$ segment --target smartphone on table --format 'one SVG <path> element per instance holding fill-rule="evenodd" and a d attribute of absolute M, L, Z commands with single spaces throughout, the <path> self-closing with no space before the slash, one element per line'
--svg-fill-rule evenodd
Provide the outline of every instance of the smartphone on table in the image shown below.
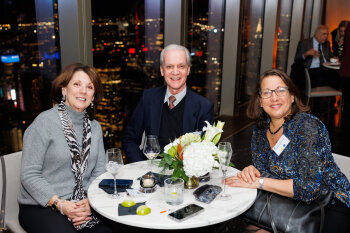
<path fill-rule="evenodd" d="M 204 208 L 198 205 L 194 204 L 190 204 L 186 206 L 173 212 L 168 214 L 169 217 L 174 220 L 180 222 L 185 220 L 200 213 L 200 212 L 204 211 Z"/>

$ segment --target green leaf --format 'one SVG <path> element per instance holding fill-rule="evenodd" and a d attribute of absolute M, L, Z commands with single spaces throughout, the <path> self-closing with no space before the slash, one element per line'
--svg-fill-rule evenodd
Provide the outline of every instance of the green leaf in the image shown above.
<path fill-rule="evenodd" d="M 168 154 L 165 154 L 164 156 L 164 160 L 167 164 L 171 166 L 173 162 L 172 156 Z"/>
<path fill-rule="evenodd" d="M 174 169 L 174 171 L 172 177 L 177 177 L 181 178 L 181 169 Z"/>
<path fill-rule="evenodd" d="M 162 152 L 162 153 L 159 154 L 160 157 L 164 157 L 167 153 Z"/>
<path fill-rule="evenodd" d="M 180 171 L 181 176 L 180 174 L 180 177 L 186 182 L 187 182 L 189 178 L 188 177 L 185 173 L 185 172 L 182 168 Z"/>

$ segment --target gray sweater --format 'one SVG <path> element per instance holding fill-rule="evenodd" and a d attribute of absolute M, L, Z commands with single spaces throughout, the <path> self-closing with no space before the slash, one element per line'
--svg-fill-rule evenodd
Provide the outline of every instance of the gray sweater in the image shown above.
<path fill-rule="evenodd" d="M 63 132 L 63 128 L 59 118 L 57 104 L 52 109 L 42 112 L 26 130 L 23 139 L 23 148 L 21 172 L 21 186 L 17 201 L 21 204 L 38 205 L 46 206 L 50 199 L 56 194 L 61 198 L 66 199 L 70 198 L 74 188 L 75 181 L 73 173 L 71 169 L 71 158 L 70 151 Z M 86 171 L 84 178 L 83 185 L 84 190 L 87 190 L 92 181 L 101 174 L 105 172 L 105 153 L 101 127 L 97 121 L 93 119 L 91 127 L 92 132 L 91 143 L 91 148 Z M 78 144 L 81 150 L 83 127 L 83 120 L 84 112 L 77 112 L 71 109 L 67 106 L 67 110 L 70 116 L 77 136 Z"/>

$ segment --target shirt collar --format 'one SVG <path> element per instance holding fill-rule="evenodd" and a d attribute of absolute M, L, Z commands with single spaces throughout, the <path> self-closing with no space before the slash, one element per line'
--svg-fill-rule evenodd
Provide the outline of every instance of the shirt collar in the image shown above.
<path fill-rule="evenodd" d="M 185 87 L 182 91 L 175 95 L 174 94 L 173 96 L 175 96 L 176 100 L 174 102 L 174 106 L 175 106 L 185 97 L 187 89 L 187 87 Z M 172 95 L 167 87 L 167 89 L 166 94 L 164 99 L 164 103 L 167 102 L 169 106 L 169 99 L 170 95 L 171 97 Z"/>
<path fill-rule="evenodd" d="M 313 37 L 313 43 L 314 49 L 318 50 L 318 46 L 319 42 L 317 41 L 315 37 Z"/>

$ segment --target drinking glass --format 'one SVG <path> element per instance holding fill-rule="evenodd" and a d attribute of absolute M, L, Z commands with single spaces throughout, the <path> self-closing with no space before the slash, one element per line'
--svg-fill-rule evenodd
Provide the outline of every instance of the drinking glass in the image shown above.
<path fill-rule="evenodd" d="M 220 166 L 223 174 L 223 178 L 224 182 L 223 192 L 218 198 L 221 200 L 227 200 L 231 199 L 231 195 L 225 193 L 226 181 L 226 173 L 229 166 L 232 154 L 232 150 L 231 143 L 227 142 L 220 142 L 218 146 L 219 151 L 218 154 Z"/>
<path fill-rule="evenodd" d="M 164 182 L 164 188 L 165 200 L 167 204 L 172 205 L 178 205 L 183 203 L 184 199 L 184 180 L 180 178 L 166 178 Z"/>
<path fill-rule="evenodd" d="M 116 184 L 116 176 L 120 167 L 124 164 L 123 161 L 121 150 L 117 148 L 110 148 L 112 149 L 108 149 L 106 153 L 107 155 L 107 159 L 106 170 L 113 176 L 114 184 L 114 193 L 110 196 L 115 199 L 122 197 L 120 196 L 122 195 L 118 194 Z"/>
<path fill-rule="evenodd" d="M 155 159 L 158 155 L 160 152 L 160 146 L 158 141 L 158 137 L 155 135 L 147 135 L 146 138 L 145 143 L 143 148 L 143 152 L 145 155 L 150 161 L 149 167 L 151 166 L 153 159 Z"/>

